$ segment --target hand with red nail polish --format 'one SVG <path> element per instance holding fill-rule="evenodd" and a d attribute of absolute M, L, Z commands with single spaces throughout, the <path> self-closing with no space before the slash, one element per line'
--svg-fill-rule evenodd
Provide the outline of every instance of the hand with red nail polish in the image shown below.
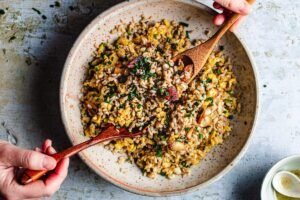
<path fill-rule="evenodd" d="M 242 15 L 243 16 L 239 18 L 230 29 L 232 31 L 234 31 L 241 23 L 241 22 L 245 20 L 246 16 L 250 13 L 251 9 L 251 5 L 245 0 L 214 0 L 213 7 L 216 9 L 221 11 L 222 12 L 214 16 L 213 21 L 214 24 L 218 26 L 223 24 L 227 17 L 228 17 L 234 12 Z"/>
<path fill-rule="evenodd" d="M 52 196 L 59 188 L 63 182 L 67 175 L 69 163 L 69 159 L 65 159 L 57 163 L 55 159 L 47 155 L 55 153 L 51 140 L 46 140 L 43 144 L 41 149 L 37 148 L 35 151 L 22 149 L 8 143 L 0 140 L 0 198 L 17 200 L 20 199 L 39 199 L 39 198 Z M 27 185 L 20 185 L 16 180 L 16 169 L 25 168 L 35 170 L 44 170 L 42 169 L 54 170 L 47 178 L 43 180 L 39 180 Z"/>

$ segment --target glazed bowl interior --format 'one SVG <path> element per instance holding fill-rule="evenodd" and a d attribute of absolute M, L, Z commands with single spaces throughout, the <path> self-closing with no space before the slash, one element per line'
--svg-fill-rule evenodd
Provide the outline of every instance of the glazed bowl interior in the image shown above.
<path fill-rule="evenodd" d="M 281 171 L 285 171 L 300 170 L 300 155 L 294 155 L 285 158 L 279 161 L 269 170 L 264 179 L 261 190 L 261 199 L 264 200 L 274 200 L 278 199 L 276 197 L 275 191 L 272 186 L 272 180 L 275 174 Z"/>
<path fill-rule="evenodd" d="M 140 170 L 133 164 L 128 163 L 118 164 L 117 159 L 121 154 L 115 154 L 105 149 L 101 144 L 88 149 L 80 153 L 80 157 L 97 173 L 105 179 L 118 186 L 129 191 L 145 195 L 156 196 L 175 195 L 198 188 L 204 187 L 222 176 L 233 167 L 238 160 L 245 151 L 249 141 L 255 121 L 257 106 L 257 88 L 253 64 L 244 46 L 236 36 L 232 33 L 227 33 L 219 44 L 224 46 L 225 55 L 231 58 L 239 85 L 239 90 L 243 92 L 239 98 L 241 105 L 241 111 L 232 122 L 233 129 L 230 137 L 222 144 L 214 148 L 200 164 L 192 168 L 190 176 L 182 177 L 178 176 L 172 179 L 167 179 L 159 175 L 156 179 L 151 179 L 143 176 Z M 190 38 L 197 38 L 208 39 L 204 33 L 207 29 L 215 33 L 216 29 L 211 22 L 213 11 L 207 7 L 194 1 L 166 0 L 140 1 L 131 1 L 120 4 L 99 15 L 81 34 L 74 45 L 67 59 L 63 73 L 60 92 L 62 117 L 68 136 L 73 144 L 77 144 L 88 139 L 83 135 L 83 129 L 80 117 L 79 101 L 82 84 L 88 63 L 92 58 L 95 47 L 102 42 L 112 41 L 119 35 L 108 32 L 116 25 L 119 24 L 121 20 L 126 23 L 134 19 L 135 21 L 139 20 L 141 15 L 152 16 L 152 20 L 160 20 L 164 18 L 171 20 L 184 21 L 190 17 L 188 30 L 193 30 Z"/>

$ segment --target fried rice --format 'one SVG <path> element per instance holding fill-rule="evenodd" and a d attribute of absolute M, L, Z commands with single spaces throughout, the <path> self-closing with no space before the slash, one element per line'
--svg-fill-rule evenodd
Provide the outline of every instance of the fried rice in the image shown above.
<path fill-rule="evenodd" d="M 95 137 L 111 123 L 118 128 L 125 127 L 132 132 L 142 130 L 144 134 L 140 137 L 120 139 L 106 144 L 106 148 L 114 152 L 124 152 L 128 158 L 119 160 L 135 163 L 141 170 L 144 175 L 154 178 L 159 174 L 170 178 L 176 175 L 188 175 L 192 166 L 197 165 L 214 146 L 221 143 L 230 134 L 231 128 L 230 121 L 240 107 L 234 94 L 237 82 L 229 59 L 224 56 L 222 47 L 211 54 L 206 64 L 199 75 L 188 85 L 183 80 L 190 75 L 181 61 L 175 63 L 171 60 L 175 55 L 202 42 L 198 40 L 191 41 L 187 23 L 164 20 L 154 22 L 150 18 L 142 17 L 140 21 L 116 27 L 112 32 L 121 31 L 119 37 L 113 42 L 101 43 L 97 48 L 94 58 L 89 64 L 87 71 L 86 79 L 83 84 L 81 103 L 81 111 L 84 134 L 89 137 Z"/>

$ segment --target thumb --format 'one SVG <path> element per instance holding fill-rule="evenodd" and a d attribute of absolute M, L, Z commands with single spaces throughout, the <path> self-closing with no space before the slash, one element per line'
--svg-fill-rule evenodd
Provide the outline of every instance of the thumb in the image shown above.
<path fill-rule="evenodd" d="M 243 14 L 241 15 L 246 15 L 250 13 L 251 9 L 251 7 L 249 3 L 245 0 L 213 0 L 222 6 L 236 13 Z"/>
<path fill-rule="evenodd" d="M 6 145 L 5 149 L 4 150 L 7 164 L 18 167 L 23 167 L 28 169 L 37 170 L 42 170 L 46 169 L 47 170 L 51 170 L 55 168 L 56 164 L 56 160 L 52 157 L 42 153 L 34 151 L 21 149 L 13 145 Z"/>

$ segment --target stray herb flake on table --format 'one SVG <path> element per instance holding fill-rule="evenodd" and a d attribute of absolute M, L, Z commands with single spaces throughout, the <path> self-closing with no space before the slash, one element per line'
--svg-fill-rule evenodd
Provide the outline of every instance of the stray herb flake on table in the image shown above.
<path fill-rule="evenodd" d="M 39 16 L 41 13 L 38 9 L 34 8 L 32 8 L 33 12 L 34 10 Z"/>
<path fill-rule="evenodd" d="M 61 6 L 60 2 L 56 1 L 55 0 L 54 6 L 56 7 L 60 7 Z"/>
<path fill-rule="evenodd" d="M 5 13 L 6 12 L 2 9 L 0 9 L 0 15 L 4 15 Z"/>
<path fill-rule="evenodd" d="M 8 42 L 11 42 L 16 39 L 16 36 L 13 36 L 9 38 Z"/>

